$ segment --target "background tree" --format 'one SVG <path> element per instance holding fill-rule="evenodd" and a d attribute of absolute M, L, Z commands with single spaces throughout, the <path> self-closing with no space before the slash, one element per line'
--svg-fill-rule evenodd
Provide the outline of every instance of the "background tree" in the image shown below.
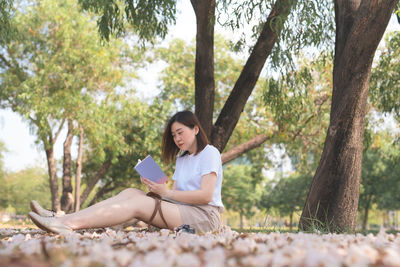
<path fill-rule="evenodd" d="M 118 154 L 122 153 L 124 142 L 123 137 L 115 126 L 119 114 L 118 101 L 119 96 L 114 89 L 121 84 L 124 73 L 129 74 L 129 70 L 123 70 L 122 66 L 126 63 L 134 67 L 132 59 L 136 56 L 133 50 L 127 48 L 120 40 L 110 40 L 107 46 L 102 46 L 99 41 L 95 23 L 79 12 L 79 5 L 70 1 L 41 1 L 35 5 L 31 5 L 15 15 L 12 22 L 21 34 L 1 47 L 4 54 L 0 57 L 1 83 L 0 99 L 3 107 L 9 107 L 27 120 L 46 153 L 52 198 L 52 208 L 59 211 L 57 168 L 54 156 L 54 145 L 65 126 L 68 132 L 64 143 L 63 186 L 62 202 L 64 210 L 70 210 L 72 206 L 72 173 L 71 148 L 73 136 L 79 134 L 79 129 L 83 129 L 86 144 L 90 144 L 103 161 L 99 173 L 104 172 Z M 107 159 L 104 152 L 107 148 L 109 152 Z M 79 143 L 80 147 L 84 145 L 83 141 Z"/>
<path fill-rule="evenodd" d="M 256 179 L 252 178 L 252 173 L 251 166 L 247 165 L 241 165 L 231 164 L 224 169 L 224 179 L 222 189 L 222 200 L 226 208 L 233 211 L 238 212 L 240 217 L 240 228 L 243 229 L 243 218 L 246 217 L 248 218 L 254 215 L 254 207 L 260 196 L 260 191 L 258 186 L 254 182 Z M 263 180 L 259 177 L 257 177 L 257 180 Z"/>
<path fill-rule="evenodd" d="M 395 162 L 398 161 L 398 146 L 393 141 L 393 137 L 387 133 L 384 132 L 378 133 L 374 136 L 371 146 L 363 153 L 363 163 L 361 179 L 361 184 L 359 206 L 359 210 L 362 211 L 362 230 L 367 230 L 369 212 L 374 204 L 382 208 L 386 207 L 387 209 L 396 208 L 400 206 L 395 204 L 397 202 L 392 193 L 397 190 L 400 177 L 395 171 L 396 169 Z"/>
<path fill-rule="evenodd" d="M 6 149 L 4 143 L 0 141 L 0 184 L 5 185 L 6 185 L 5 180 L 5 173 L 3 161 L 4 154 L 6 151 Z M 6 187 L 7 186 L 1 186 L 0 189 L 0 207 L 5 208 L 3 207 L 7 207 L 8 201 L 8 191 Z"/>
<path fill-rule="evenodd" d="M 390 142 L 383 145 L 386 147 L 382 149 L 385 153 L 384 159 L 385 159 L 387 164 L 385 173 L 383 177 L 384 179 L 381 185 L 381 190 L 379 198 L 378 207 L 379 209 L 388 210 L 400 210 L 400 198 L 398 192 L 399 187 L 400 189 L 400 178 L 399 171 L 400 173 L 400 168 L 398 163 L 400 159 L 399 146 L 399 142 Z"/>
<path fill-rule="evenodd" d="M 292 230 L 293 222 L 293 214 L 299 211 L 303 208 L 309 186 L 312 179 L 312 175 L 305 175 L 293 174 L 287 177 L 280 177 L 274 181 L 270 181 L 271 185 L 264 188 L 260 201 L 258 205 L 262 208 L 267 209 L 267 211 L 272 208 L 277 210 L 281 216 L 289 216 L 289 224 L 290 230 Z"/>
<path fill-rule="evenodd" d="M 5 209 L 10 208 L 14 209 L 17 214 L 27 214 L 30 210 L 29 203 L 32 198 L 39 201 L 48 207 L 51 203 L 48 193 L 46 193 L 49 186 L 46 172 L 47 171 L 38 167 L 32 167 L 16 172 L 8 172 L 4 177 L 4 183 L 1 188 L 6 191 L 6 201 L 3 202 L 4 195 L 2 195 L 1 208 Z"/>
<path fill-rule="evenodd" d="M 132 97 L 120 102 L 122 111 L 118 113 L 119 120 L 115 127 L 122 133 L 125 144 L 123 152 L 118 155 L 105 173 L 94 182 L 90 177 L 96 177 L 96 173 L 103 162 L 99 156 L 93 151 L 88 151 L 86 155 L 83 175 L 85 180 L 90 180 L 91 190 L 86 190 L 82 193 L 81 202 L 90 205 L 97 201 L 112 195 L 121 190 L 128 187 L 133 187 L 137 188 L 141 186 L 139 176 L 134 168 L 139 159 L 142 159 L 150 153 L 170 178 L 173 173 L 173 169 L 171 165 L 164 165 L 161 160 L 161 139 L 165 124 L 170 112 L 170 107 L 162 102 L 155 99 L 151 105 L 137 101 L 133 95 Z M 93 198 L 87 201 L 90 193 L 96 187 L 96 192 Z M 111 146 L 106 152 L 106 159 L 108 154 L 114 153 Z"/>

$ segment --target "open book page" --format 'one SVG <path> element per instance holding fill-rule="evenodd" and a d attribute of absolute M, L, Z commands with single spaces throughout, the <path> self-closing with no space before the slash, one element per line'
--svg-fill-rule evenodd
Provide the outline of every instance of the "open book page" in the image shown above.
<path fill-rule="evenodd" d="M 164 183 L 168 181 L 168 178 L 159 166 L 149 154 L 146 158 L 141 161 L 135 166 L 135 170 L 139 173 L 141 177 L 146 178 L 154 182 L 159 183 Z"/>

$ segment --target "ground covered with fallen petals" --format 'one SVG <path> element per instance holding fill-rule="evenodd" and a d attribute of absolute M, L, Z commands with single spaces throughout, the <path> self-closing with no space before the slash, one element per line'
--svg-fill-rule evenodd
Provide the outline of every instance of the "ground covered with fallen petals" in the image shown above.
<path fill-rule="evenodd" d="M 0 229 L 0 266 L 139 266 L 315 266 L 400 266 L 400 234 L 388 234 L 382 231 L 376 235 L 371 234 L 367 235 L 290 233 L 273 232 L 269 233 L 248 233 L 242 234 L 226 228 L 219 232 L 200 235 L 181 233 L 176 233 L 165 230 L 155 232 L 135 231 L 117 231 L 110 229 L 78 232 L 64 236 L 48 234 L 36 229 Z"/>

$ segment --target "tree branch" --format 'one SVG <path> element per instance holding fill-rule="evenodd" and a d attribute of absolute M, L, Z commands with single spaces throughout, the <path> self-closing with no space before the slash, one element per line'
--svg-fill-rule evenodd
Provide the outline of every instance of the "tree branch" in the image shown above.
<path fill-rule="evenodd" d="M 65 118 L 64 118 L 61 123 L 59 129 L 57 130 L 55 135 L 53 139 L 54 143 L 55 143 L 63 127 L 63 125 L 65 122 Z"/>
<path fill-rule="evenodd" d="M 9 61 L 1 54 L 0 53 L 0 58 L 4 63 L 5 65 L 11 69 L 13 68 L 13 67 Z"/>
<path fill-rule="evenodd" d="M 277 40 L 282 26 L 288 15 L 291 8 L 290 0 L 277 0 L 273 7 L 258 39 L 242 71 L 217 120 L 212 131 L 211 138 L 211 143 L 221 151 L 223 151 L 237 123 L 247 101 L 255 86 L 263 67 Z M 273 21 L 279 16 L 282 24 L 279 26 Z"/>
<path fill-rule="evenodd" d="M 250 150 L 255 148 L 259 146 L 268 140 L 277 133 L 275 132 L 269 136 L 267 136 L 263 134 L 258 135 L 244 143 L 237 146 L 224 153 L 223 152 L 221 156 L 222 160 L 222 164 L 225 164 L 231 161 Z"/>
<path fill-rule="evenodd" d="M 84 191 L 80 197 L 80 201 L 81 205 L 85 202 L 90 193 L 93 189 L 97 183 L 102 177 L 104 175 L 111 165 L 111 160 L 106 160 L 108 161 L 105 161 L 98 171 L 92 176 L 87 184 L 87 186 Z"/>

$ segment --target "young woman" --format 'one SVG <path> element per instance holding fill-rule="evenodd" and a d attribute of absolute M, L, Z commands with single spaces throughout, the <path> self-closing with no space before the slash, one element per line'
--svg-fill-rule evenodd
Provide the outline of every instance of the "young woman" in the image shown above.
<path fill-rule="evenodd" d="M 175 114 L 169 121 L 164 132 L 162 146 L 162 159 L 168 163 L 176 159 L 175 171 L 173 177 L 174 183 L 172 189 L 168 188 L 166 184 L 157 184 L 146 178 L 141 178 L 142 183 L 147 186 L 150 194 L 134 188 L 125 189 L 117 195 L 80 211 L 62 216 L 57 216 L 54 212 L 44 209 L 35 201 L 30 202 L 32 211 L 29 215 L 33 222 L 40 228 L 46 231 L 63 234 L 80 229 L 107 227 L 124 223 L 135 218 L 161 228 L 174 229 L 184 224 L 190 225 L 198 233 L 217 230 L 220 225 L 220 214 L 223 210 L 223 204 L 221 200 L 222 170 L 221 156 L 218 150 L 208 143 L 207 137 L 195 115 L 189 111 L 183 111 Z M 163 200 L 159 200 L 153 196 L 161 196 Z"/>

